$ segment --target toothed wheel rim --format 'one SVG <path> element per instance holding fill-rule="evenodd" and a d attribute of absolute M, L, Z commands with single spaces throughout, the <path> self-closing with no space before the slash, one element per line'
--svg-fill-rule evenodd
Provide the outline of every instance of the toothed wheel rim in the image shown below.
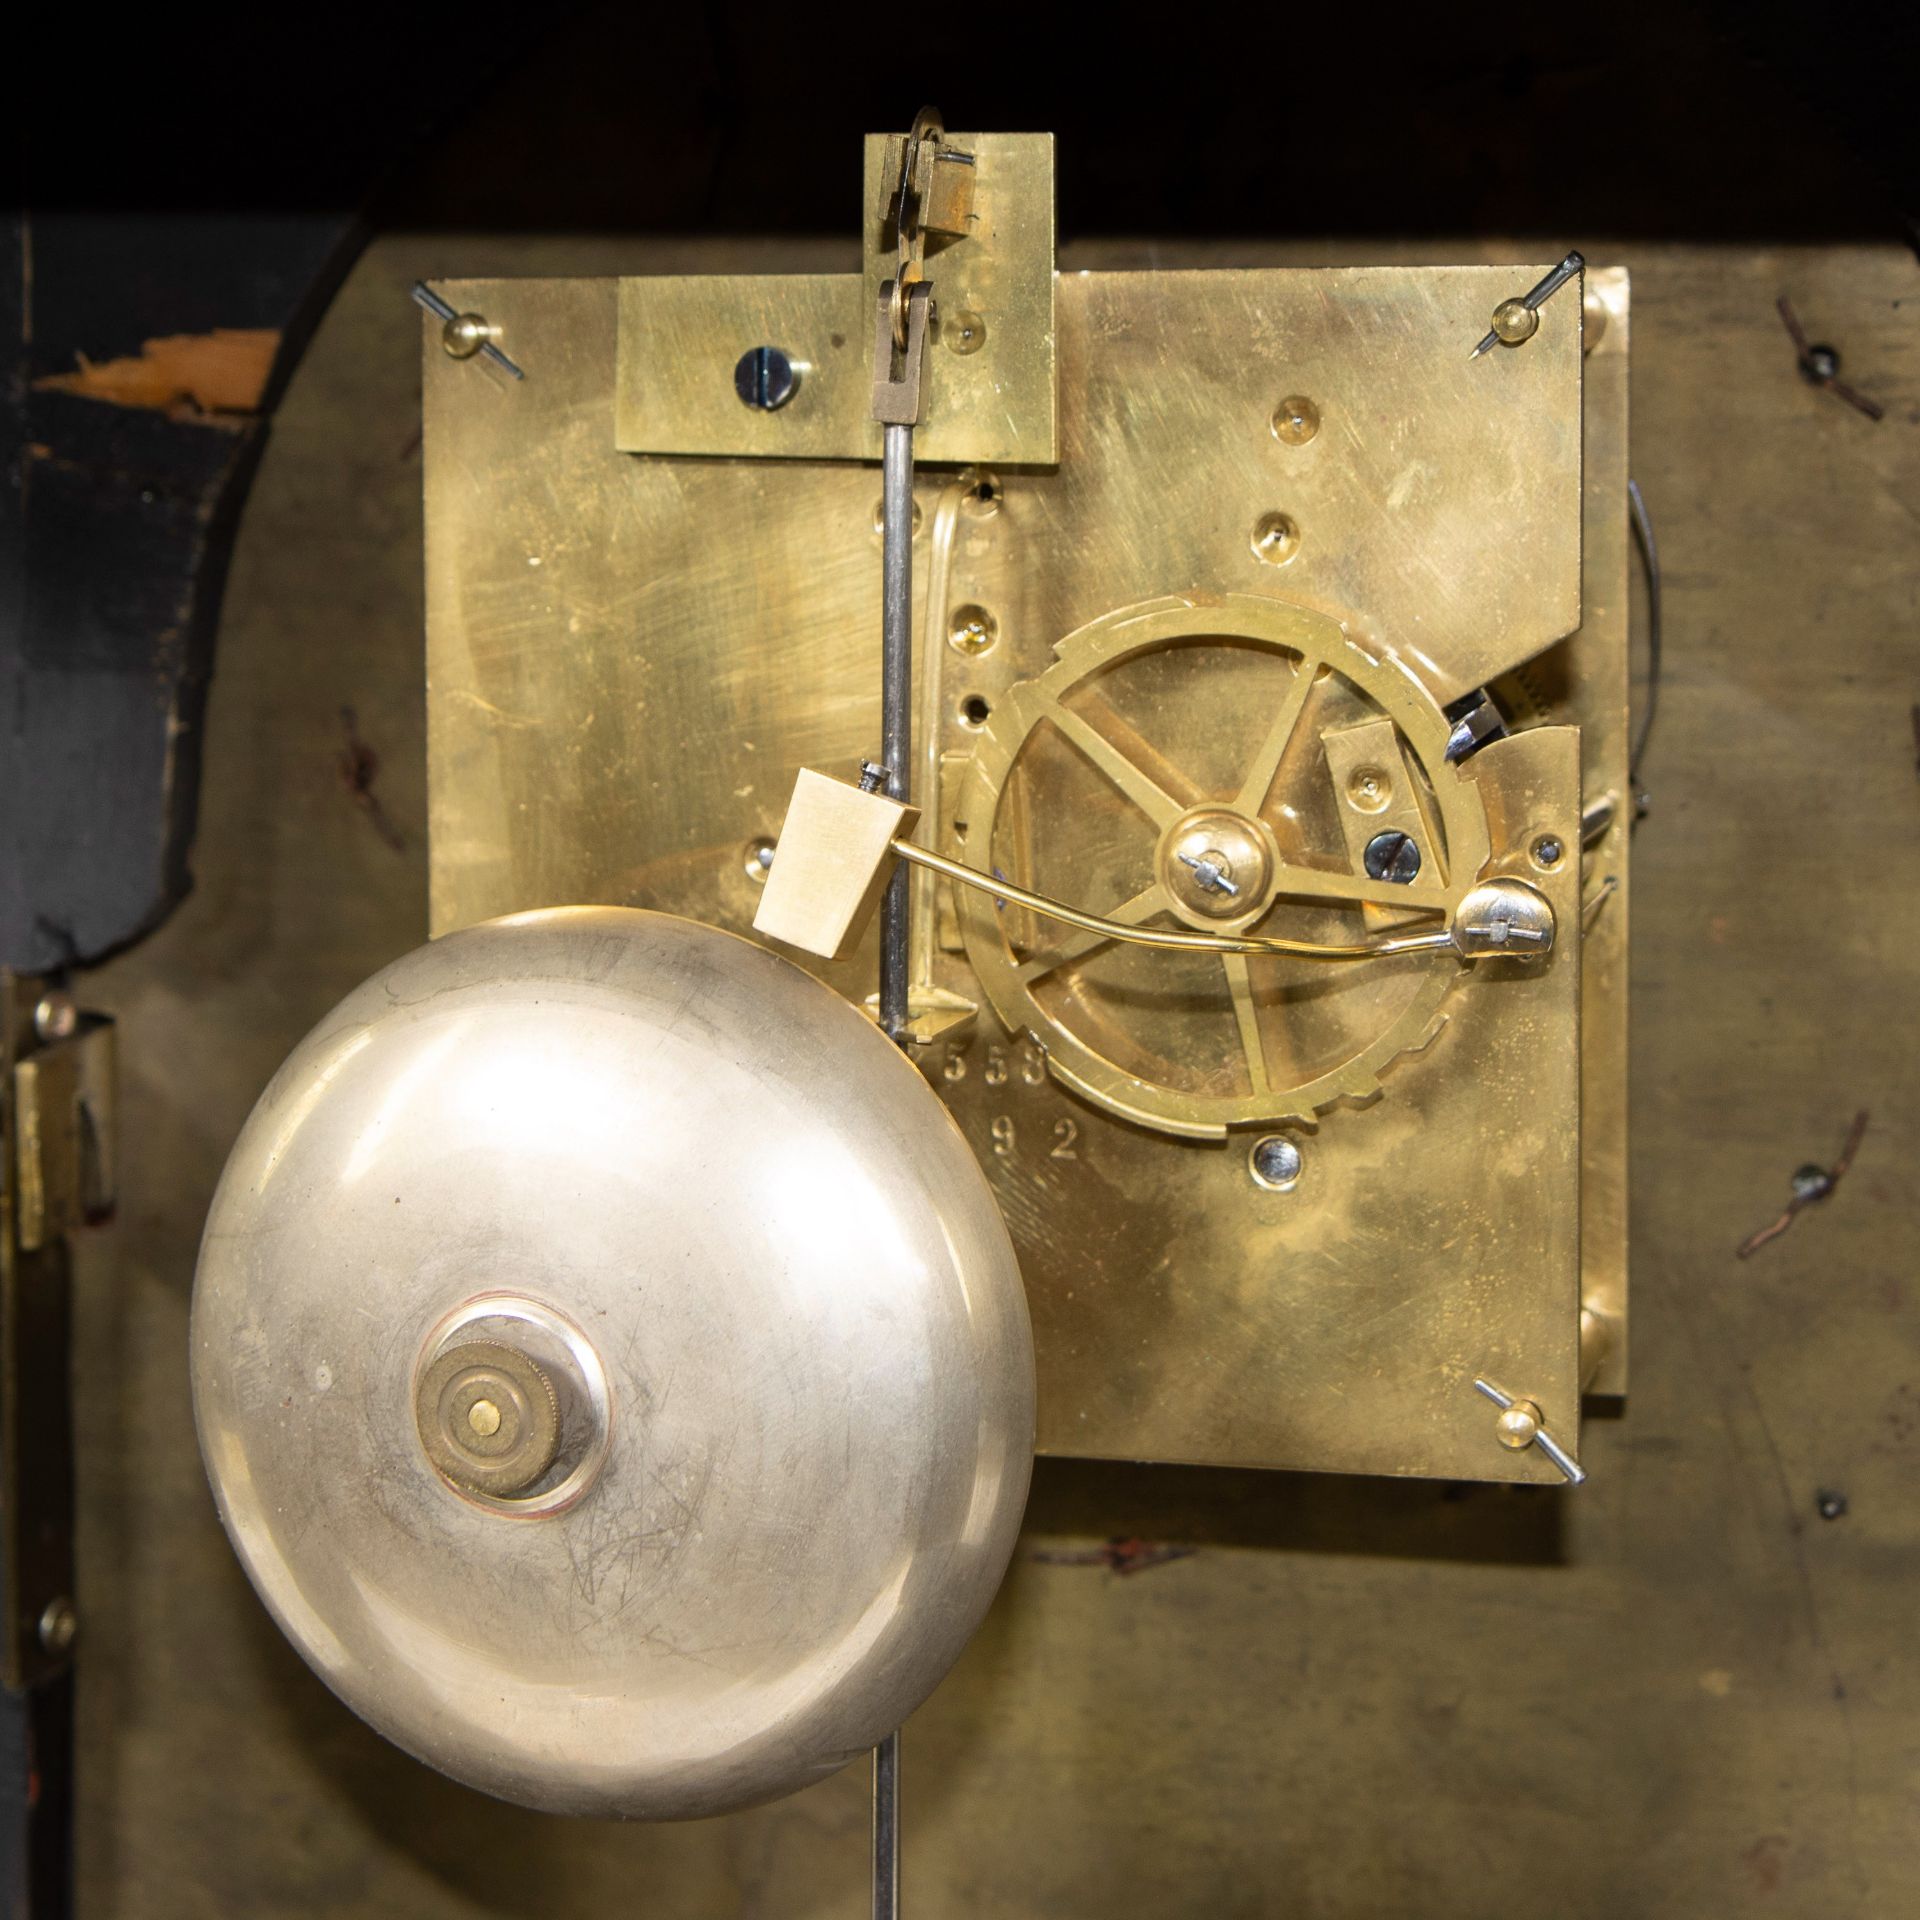
<path fill-rule="evenodd" d="M 1276 600 L 1235 595 L 1203 600 L 1180 597 L 1120 609 L 1083 627 L 1058 645 L 1053 667 L 1002 695 L 981 735 L 969 767 L 957 816 L 969 859 L 991 864 L 1011 784 L 1041 734 L 1059 735 L 1136 814 L 1151 846 L 1152 883 L 1121 903 L 1056 889 L 1074 904 L 1121 918 L 1230 931 L 1283 932 L 1302 909 L 1380 904 L 1448 911 L 1488 857 L 1488 824 L 1477 784 L 1446 763 L 1447 723 L 1438 706 L 1407 670 L 1360 647 L 1331 616 Z M 1307 963 L 1235 956 L 1192 960 L 1215 967 L 1223 1033 L 1239 1042 L 1237 1089 L 1174 1084 L 1110 1057 L 1044 984 L 1095 960 L 1108 944 L 1060 940 L 969 889 L 957 901 L 968 961 L 1001 1021 L 1041 1047 L 1055 1076 L 1096 1105 L 1162 1132 L 1215 1138 L 1231 1127 L 1307 1119 L 1339 1101 L 1368 1099 L 1393 1061 L 1433 1039 L 1461 963 L 1444 953 L 1345 963 Z M 1095 680 L 1149 653 L 1226 645 L 1291 657 L 1295 670 L 1274 702 L 1255 712 L 1257 745 L 1234 792 L 1170 791 L 1162 778 L 1174 769 L 1136 738 L 1126 749 L 1073 701 Z M 1392 720 L 1404 761 L 1418 770 L 1445 869 L 1384 894 L 1345 845 L 1287 846 L 1284 833 L 1297 825 L 1285 796 L 1299 781 L 1296 745 L 1318 735 L 1314 714 L 1335 697 L 1350 709 Z M 1376 1031 L 1337 1060 L 1300 1065 L 1284 1056 L 1265 969 L 1318 964 L 1392 969 L 1411 986 Z M 1254 887 L 1246 912 L 1218 890 L 1238 872 Z M 1033 875 L 1006 871 L 1007 879 L 1031 885 Z M 1225 862 L 1207 858 L 1224 841 Z M 1262 858 L 1244 858 L 1257 840 Z"/>

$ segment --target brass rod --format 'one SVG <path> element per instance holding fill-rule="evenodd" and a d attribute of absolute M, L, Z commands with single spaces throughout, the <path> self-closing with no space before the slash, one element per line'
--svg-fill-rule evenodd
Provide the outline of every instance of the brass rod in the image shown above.
<path fill-rule="evenodd" d="M 1110 939 L 1144 946 L 1228 954 L 1277 955 L 1323 960 L 1350 960 L 1424 951 L 1456 950 L 1452 935 L 1444 928 L 1417 934 L 1390 936 L 1370 943 L 1332 944 L 1268 936 L 1221 935 L 1138 927 L 1086 913 L 979 872 L 910 841 L 895 838 L 891 848 L 902 859 L 1027 910 Z"/>

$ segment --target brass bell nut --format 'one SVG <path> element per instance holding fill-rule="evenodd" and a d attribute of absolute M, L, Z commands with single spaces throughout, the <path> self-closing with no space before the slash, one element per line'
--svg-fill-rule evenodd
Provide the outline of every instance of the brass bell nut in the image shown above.
<path fill-rule="evenodd" d="M 443 1478 L 458 1489 L 506 1499 L 528 1492 L 549 1472 L 559 1451 L 560 1427 L 557 1395 L 545 1372 L 519 1350 L 498 1342 L 469 1342 L 445 1350 L 422 1372 L 415 1394 L 416 1423 L 426 1455 Z"/>

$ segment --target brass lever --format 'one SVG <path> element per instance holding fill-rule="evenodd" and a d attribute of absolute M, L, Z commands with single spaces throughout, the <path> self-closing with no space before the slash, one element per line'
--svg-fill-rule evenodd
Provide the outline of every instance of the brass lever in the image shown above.
<path fill-rule="evenodd" d="M 1356 943 L 1329 943 L 1262 935 L 1211 933 L 1137 926 L 1082 911 L 948 858 L 909 840 L 918 810 L 876 793 L 802 769 L 754 922 L 755 931 L 828 958 L 845 958 L 855 949 L 891 869 L 890 855 L 1011 904 L 1104 938 L 1155 948 L 1334 961 L 1368 959 L 1412 952 L 1451 950 L 1464 959 L 1537 959 L 1552 950 L 1555 920 L 1545 897 L 1522 881 L 1496 877 L 1469 888 L 1447 926 Z"/>

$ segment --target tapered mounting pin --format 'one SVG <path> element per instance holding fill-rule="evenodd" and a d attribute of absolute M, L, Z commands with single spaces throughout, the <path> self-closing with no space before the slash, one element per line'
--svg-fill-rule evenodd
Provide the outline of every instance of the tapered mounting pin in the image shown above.
<path fill-rule="evenodd" d="M 1570 251 L 1560 263 L 1530 291 L 1520 297 L 1503 302 L 1495 311 L 1491 328 L 1474 349 L 1469 358 L 1479 357 L 1498 345 L 1519 346 L 1534 335 L 1539 325 L 1538 309 L 1570 279 L 1582 272 L 1586 263 L 1580 251 Z"/>
<path fill-rule="evenodd" d="M 470 358 L 476 353 L 490 360 L 518 382 L 525 379 L 524 371 L 496 345 L 486 321 L 480 315 L 459 313 L 424 282 L 416 282 L 410 292 L 416 303 L 443 322 L 443 345 L 450 356 L 461 359 Z"/>
<path fill-rule="evenodd" d="M 1517 1451 L 1536 1445 L 1573 1486 L 1583 1483 L 1587 1475 L 1575 1458 L 1547 1431 L 1541 1411 L 1535 1402 L 1510 1395 L 1485 1379 L 1475 1378 L 1473 1388 L 1501 1410 L 1495 1430 L 1501 1445 Z"/>

